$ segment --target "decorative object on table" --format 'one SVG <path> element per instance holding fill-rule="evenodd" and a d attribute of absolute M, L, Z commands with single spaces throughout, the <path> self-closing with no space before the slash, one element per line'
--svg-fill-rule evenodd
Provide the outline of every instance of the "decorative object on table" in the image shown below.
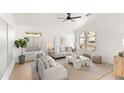
<path fill-rule="evenodd" d="M 76 59 L 80 59 L 80 56 L 76 55 Z"/>
<path fill-rule="evenodd" d="M 91 55 L 86 53 L 83 53 L 83 56 L 86 57 L 88 57 L 91 61 Z"/>
<path fill-rule="evenodd" d="M 92 62 L 97 64 L 101 64 L 102 62 L 102 56 L 96 55 L 94 56 L 92 56 Z"/>
<path fill-rule="evenodd" d="M 80 54 L 77 52 L 75 52 L 74 55 L 75 55 L 75 59 L 80 59 Z"/>
<path fill-rule="evenodd" d="M 119 52 L 118 55 L 119 57 L 123 57 L 123 52 Z"/>
<path fill-rule="evenodd" d="M 28 41 L 29 43 L 28 39 L 24 38 L 22 39 L 15 40 L 14 44 L 17 48 L 21 48 L 21 55 L 19 57 L 19 62 L 20 64 L 24 64 L 25 60 L 24 49 L 25 48 L 28 46 Z"/>

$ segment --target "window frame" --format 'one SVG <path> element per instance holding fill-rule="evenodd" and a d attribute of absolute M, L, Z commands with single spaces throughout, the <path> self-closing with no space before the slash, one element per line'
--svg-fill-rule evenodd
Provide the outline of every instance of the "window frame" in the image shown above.
<path fill-rule="evenodd" d="M 97 32 L 90 30 L 86 31 L 82 31 L 79 35 L 79 43 L 80 49 L 83 49 L 94 51 L 96 50 L 96 33 Z M 85 36 L 83 37 L 82 38 L 86 39 L 84 41 L 84 43 L 85 47 L 82 48 L 81 45 L 81 35 L 83 33 L 85 33 Z M 88 45 L 89 47 L 90 45 L 89 40 L 90 38 L 94 38 L 94 45 L 93 46 L 95 47 L 93 48 L 91 47 L 91 48 L 90 50 L 90 46 L 88 49 Z M 88 36 L 88 33 L 91 32 L 95 33 L 95 35 L 91 36 Z M 92 46 L 93 42 L 92 44 L 91 42 L 91 45 Z"/>

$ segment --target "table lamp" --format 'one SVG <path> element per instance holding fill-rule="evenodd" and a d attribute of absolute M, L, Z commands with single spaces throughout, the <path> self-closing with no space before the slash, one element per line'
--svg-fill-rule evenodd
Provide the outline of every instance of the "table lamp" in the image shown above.
<path fill-rule="evenodd" d="M 50 53 L 53 47 L 53 44 L 50 42 L 47 43 L 48 54 L 50 55 Z"/>

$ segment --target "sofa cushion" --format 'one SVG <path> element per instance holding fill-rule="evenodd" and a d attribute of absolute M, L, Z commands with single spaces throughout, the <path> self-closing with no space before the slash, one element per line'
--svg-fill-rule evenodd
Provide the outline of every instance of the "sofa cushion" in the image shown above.
<path fill-rule="evenodd" d="M 58 53 L 53 54 L 53 57 L 57 58 L 62 57 L 64 57 L 63 53 L 60 52 Z"/>
<path fill-rule="evenodd" d="M 68 52 L 62 52 L 64 56 L 69 56 L 71 54 Z"/>

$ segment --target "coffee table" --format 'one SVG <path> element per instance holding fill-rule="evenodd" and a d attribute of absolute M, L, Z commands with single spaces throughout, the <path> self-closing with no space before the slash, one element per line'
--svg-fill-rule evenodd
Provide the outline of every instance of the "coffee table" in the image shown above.
<path fill-rule="evenodd" d="M 73 57 L 74 56 L 66 56 L 66 63 L 72 63 L 75 69 L 81 69 L 82 66 L 89 66 L 90 64 L 90 59 L 88 57 L 80 56 L 78 59 Z"/>

